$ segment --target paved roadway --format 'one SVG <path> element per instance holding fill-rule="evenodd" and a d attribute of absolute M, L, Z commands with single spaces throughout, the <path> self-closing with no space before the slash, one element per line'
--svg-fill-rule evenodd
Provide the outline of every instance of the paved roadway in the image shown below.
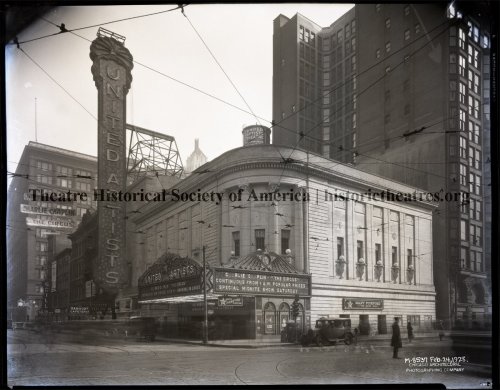
<path fill-rule="evenodd" d="M 422 356 L 453 356 L 449 348 L 449 341 L 422 341 L 403 347 L 400 360 L 392 359 L 392 350 L 386 345 L 360 345 L 304 348 L 292 346 L 252 349 L 230 348 L 185 344 L 170 344 L 162 342 L 147 343 L 134 341 L 97 339 L 87 340 L 77 335 L 48 333 L 38 334 L 25 330 L 8 330 L 8 367 L 9 385 L 154 385 L 203 384 L 215 385 L 236 384 L 273 384 L 424 383 L 434 382 L 443 383 L 449 388 L 488 388 L 485 384 L 489 379 L 488 370 L 474 365 L 465 365 L 462 372 L 407 373 L 408 364 L 403 358 Z"/>

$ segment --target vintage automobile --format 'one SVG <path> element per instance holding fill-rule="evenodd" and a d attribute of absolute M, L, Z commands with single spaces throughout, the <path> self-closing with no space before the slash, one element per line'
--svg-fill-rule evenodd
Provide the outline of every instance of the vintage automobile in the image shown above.
<path fill-rule="evenodd" d="M 147 317 L 135 316 L 130 318 L 128 325 L 129 333 L 136 336 L 138 340 L 144 338 L 144 339 L 152 342 L 155 340 L 157 331 L 156 322 L 155 317 Z"/>
<path fill-rule="evenodd" d="M 304 347 L 313 343 L 319 346 L 326 345 L 335 344 L 339 341 L 343 341 L 347 345 L 351 344 L 354 338 L 351 328 L 351 320 L 342 318 L 337 319 L 321 318 L 316 321 L 316 325 L 314 330 L 310 329 L 308 333 L 302 337 L 301 342 Z"/>

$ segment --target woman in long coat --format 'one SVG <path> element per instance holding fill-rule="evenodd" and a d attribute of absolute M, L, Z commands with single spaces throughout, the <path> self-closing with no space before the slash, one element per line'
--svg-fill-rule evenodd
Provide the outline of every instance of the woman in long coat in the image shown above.
<path fill-rule="evenodd" d="M 394 320 L 395 321 L 392 326 L 392 332 L 391 345 L 393 348 L 393 358 L 399 359 L 398 358 L 398 349 L 402 347 L 402 343 L 400 330 L 399 323 L 399 318 L 395 317 Z"/>

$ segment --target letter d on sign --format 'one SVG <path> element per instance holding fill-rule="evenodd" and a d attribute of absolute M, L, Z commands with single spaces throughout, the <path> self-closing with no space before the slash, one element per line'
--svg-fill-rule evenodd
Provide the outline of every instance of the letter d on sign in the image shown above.
<path fill-rule="evenodd" d="M 111 149 L 107 149 L 107 160 L 110 161 L 118 161 L 119 159 L 119 155 L 116 151 Z"/>

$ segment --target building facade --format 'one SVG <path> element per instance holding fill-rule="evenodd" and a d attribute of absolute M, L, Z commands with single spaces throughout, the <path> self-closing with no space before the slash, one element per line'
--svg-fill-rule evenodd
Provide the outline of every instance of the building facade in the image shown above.
<path fill-rule="evenodd" d="M 425 201 L 403 202 L 382 201 L 366 194 L 385 191 L 389 188 L 395 193 L 413 193 L 416 189 L 304 151 L 270 145 L 255 145 L 231 150 L 203 166 L 208 170 L 202 178 L 191 176 L 178 183 L 174 189 L 180 193 L 221 194 L 204 200 L 183 202 L 173 200 L 145 205 L 133 219 L 139 231 L 146 233 L 135 251 L 132 281 L 158 282 L 157 289 L 163 291 L 165 299 L 138 297 L 142 313 L 162 318 L 167 329 L 178 329 L 181 321 L 202 321 L 202 311 L 200 294 L 169 296 L 167 292 L 175 283 L 156 269 L 163 269 L 169 265 L 168 256 L 183 258 L 195 269 L 205 261 L 214 274 L 209 299 L 209 322 L 231 323 L 231 312 L 219 313 L 219 302 L 227 294 L 248 301 L 252 326 L 246 336 L 251 338 L 280 333 L 282 325 L 290 318 L 290 307 L 297 290 L 271 290 L 266 294 L 265 286 L 247 276 L 240 277 L 255 285 L 255 289 L 220 288 L 221 284 L 239 284 L 229 277 L 221 283 L 216 272 L 221 267 L 227 275 L 233 267 L 242 273 L 266 271 L 265 257 L 269 256 L 268 265 L 289 263 L 285 276 L 293 272 L 311 277 L 310 293 L 300 292 L 304 328 L 310 327 L 320 317 L 351 318 L 352 326 L 359 326 L 367 333 L 384 333 L 395 315 L 419 328 L 431 327 L 436 318 L 432 244 L 432 213 L 436 206 Z M 283 168 L 282 155 L 290 155 L 295 162 Z"/>
<path fill-rule="evenodd" d="M 96 183 L 97 161 L 95 157 L 31 141 L 25 148 L 19 161 L 8 190 L 7 219 L 7 249 L 8 305 L 9 309 L 22 306 L 27 308 L 27 317 L 19 320 L 33 320 L 41 309 L 47 310 L 47 292 L 44 287 L 48 279 L 48 237 L 52 235 L 66 235 L 75 230 L 83 215 L 97 206 L 91 199 L 84 202 L 65 202 L 40 199 L 40 190 L 52 193 L 81 192 L 93 193 Z M 33 201 L 33 190 L 37 191 L 38 197 Z"/>
<path fill-rule="evenodd" d="M 456 1 L 456 6 L 443 4 L 359 4 L 326 28 L 320 28 L 298 13 L 291 20 L 281 15 L 274 20 L 273 117 L 275 122 L 273 143 L 299 146 L 337 160 L 355 164 L 359 169 L 391 178 L 428 191 L 463 192 L 461 200 L 441 202 L 433 220 L 435 269 L 438 309 L 441 318 L 457 326 L 489 326 L 491 319 L 491 286 L 488 280 L 491 261 L 490 244 L 483 241 L 492 225 L 484 225 L 490 211 L 491 188 L 483 176 L 488 169 L 489 156 L 484 144 L 489 142 L 490 116 L 490 33 L 483 17 L 489 11 L 480 4 L 474 6 Z"/>

